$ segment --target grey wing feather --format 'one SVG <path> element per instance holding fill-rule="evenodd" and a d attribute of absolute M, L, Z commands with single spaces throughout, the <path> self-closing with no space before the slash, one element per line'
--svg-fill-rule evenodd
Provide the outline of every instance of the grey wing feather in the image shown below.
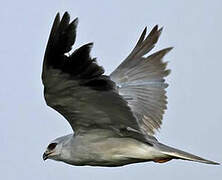
<path fill-rule="evenodd" d="M 92 43 L 87 44 L 77 49 L 69 56 L 65 54 L 70 51 L 75 41 L 76 33 L 77 19 L 70 23 L 70 18 L 68 13 L 66 11 L 61 20 L 58 13 L 53 24 L 46 50 L 43 65 L 42 79 L 44 86 L 44 94 L 46 102 L 49 106 L 53 108 L 63 115 L 68 121 L 74 131 L 80 131 L 81 129 L 94 128 L 102 128 L 123 129 L 129 127 L 138 131 L 140 130 L 136 119 L 127 103 L 118 93 L 114 82 L 107 76 L 103 75 L 104 71 L 102 67 L 97 64 L 95 59 L 92 59 L 89 54 L 92 46 Z"/>
<path fill-rule="evenodd" d="M 159 51 L 147 57 L 144 57 L 155 45 L 161 33 L 162 29 L 158 29 L 158 26 L 155 26 L 152 30 L 147 37 L 145 37 L 147 28 L 145 28 L 135 47 L 127 58 L 120 64 L 116 70 L 111 73 L 110 77 L 118 85 L 119 94 L 123 96 L 132 110 L 138 121 L 140 128 L 144 133 L 149 135 L 153 135 L 156 129 L 159 129 L 162 123 L 162 119 L 164 112 L 166 108 L 167 100 L 165 88 L 168 86 L 165 82 L 164 78 L 168 75 L 170 71 L 166 69 L 166 63 L 162 62 L 162 58 L 173 48 L 167 48 Z"/>

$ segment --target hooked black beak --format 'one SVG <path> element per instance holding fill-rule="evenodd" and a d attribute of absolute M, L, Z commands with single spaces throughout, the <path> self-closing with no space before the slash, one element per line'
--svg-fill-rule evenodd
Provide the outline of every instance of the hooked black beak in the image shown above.
<path fill-rule="evenodd" d="M 48 153 L 45 152 L 42 157 L 44 161 L 48 159 Z"/>

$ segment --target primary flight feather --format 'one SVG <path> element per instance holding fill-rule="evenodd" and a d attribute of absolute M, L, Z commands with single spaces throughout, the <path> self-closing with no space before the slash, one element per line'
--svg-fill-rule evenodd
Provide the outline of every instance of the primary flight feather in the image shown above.
<path fill-rule="evenodd" d="M 162 61 L 163 57 L 173 48 L 167 48 L 147 56 L 149 52 L 155 45 L 161 33 L 162 29 L 155 26 L 146 37 L 147 28 L 145 28 L 135 47 L 126 59 L 108 76 L 104 75 L 104 69 L 96 63 L 96 59 L 90 57 L 90 51 L 92 47 L 92 43 L 86 44 L 69 54 L 76 39 L 76 29 L 78 22 L 78 18 L 70 22 L 70 15 L 66 11 L 61 19 L 59 14 L 56 15 L 51 31 L 45 53 L 43 65 L 42 79 L 44 86 L 44 95 L 47 105 L 48 105 L 63 115 L 73 129 L 74 133 L 56 139 L 51 142 L 43 155 L 43 160 L 50 159 L 64 162 L 73 165 L 114 166 L 120 166 L 133 163 L 149 161 L 160 162 L 166 162 L 172 159 L 180 159 L 194 161 L 211 164 L 219 164 L 171 147 L 161 144 L 154 136 L 155 131 L 160 128 L 167 101 L 165 88 L 168 86 L 164 78 L 168 75 L 170 71 L 166 69 L 167 64 Z"/>

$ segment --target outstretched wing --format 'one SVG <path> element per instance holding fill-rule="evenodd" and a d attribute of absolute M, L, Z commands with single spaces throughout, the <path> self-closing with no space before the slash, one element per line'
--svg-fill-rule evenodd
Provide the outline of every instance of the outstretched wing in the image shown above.
<path fill-rule="evenodd" d="M 48 42 L 45 54 L 43 65 L 42 79 L 44 86 L 44 94 L 46 102 L 49 106 L 53 108 L 63 115 L 68 121 L 75 132 L 85 128 L 105 128 L 122 129 L 129 127 L 138 131 L 140 130 L 137 122 L 127 103 L 118 93 L 114 82 L 107 76 L 103 75 L 104 71 L 102 67 L 97 64 L 95 59 L 92 59 L 89 54 L 92 46 L 92 43 L 87 44 L 79 48 L 69 55 L 67 55 L 71 49 L 75 41 L 76 33 L 76 27 L 79 20 L 76 19 L 70 23 L 70 15 L 66 12 L 60 21 L 59 13 L 55 18 Z"/>
<path fill-rule="evenodd" d="M 167 100 L 165 88 L 168 86 L 165 82 L 164 78 L 168 75 L 170 71 L 165 69 L 167 64 L 162 62 L 162 59 L 166 53 L 170 51 L 173 48 L 167 48 L 159 51 L 147 57 L 144 57 L 155 45 L 161 33 L 162 29 L 158 29 L 158 26 L 155 26 L 152 30 L 147 37 L 145 37 L 147 29 L 145 28 L 140 38 L 135 47 L 128 57 L 121 63 L 115 71 L 111 73 L 110 78 L 118 85 L 119 94 L 122 95 L 127 102 L 136 117 L 140 127 L 144 134 L 153 135 L 156 129 L 158 129 L 162 123 L 162 119 L 164 112 L 166 108 Z"/>

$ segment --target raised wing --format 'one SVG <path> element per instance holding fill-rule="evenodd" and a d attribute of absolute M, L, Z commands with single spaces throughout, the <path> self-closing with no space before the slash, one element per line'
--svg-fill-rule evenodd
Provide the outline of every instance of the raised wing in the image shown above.
<path fill-rule="evenodd" d="M 154 135 L 156 129 L 158 129 L 162 123 L 162 119 L 164 112 L 166 108 L 167 100 L 165 88 L 168 86 L 165 82 L 164 78 L 168 75 L 170 71 L 165 69 L 167 64 L 162 62 L 162 59 L 166 53 L 170 51 L 173 48 L 167 48 L 157 52 L 147 57 L 144 57 L 155 45 L 161 33 L 162 29 L 158 29 L 158 26 L 155 26 L 152 30 L 147 37 L 145 37 L 147 29 L 145 28 L 135 47 L 128 57 L 121 63 L 115 71 L 111 73 L 110 78 L 117 84 L 118 88 L 119 94 L 122 95 L 127 102 L 136 117 L 140 127 L 144 134 Z"/>
<path fill-rule="evenodd" d="M 92 43 L 87 44 L 74 51 L 71 55 L 67 55 L 71 49 L 75 41 L 76 33 L 76 28 L 78 20 L 76 19 L 70 23 L 70 18 L 68 13 L 66 12 L 60 21 L 59 13 L 55 18 L 48 42 L 45 54 L 43 66 L 42 79 L 44 86 L 44 94 L 46 103 L 64 116 L 68 121 L 75 132 L 85 128 L 98 128 L 125 129 L 129 127 L 135 130 L 139 131 L 140 129 L 136 120 L 127 103 L 118 93 L 114 82 L 107 76 L 103 75 L 104 71 L 101 66 L 97 65 L 96 60 L 91 58 L 89 54 L 92 46 Z"/>

